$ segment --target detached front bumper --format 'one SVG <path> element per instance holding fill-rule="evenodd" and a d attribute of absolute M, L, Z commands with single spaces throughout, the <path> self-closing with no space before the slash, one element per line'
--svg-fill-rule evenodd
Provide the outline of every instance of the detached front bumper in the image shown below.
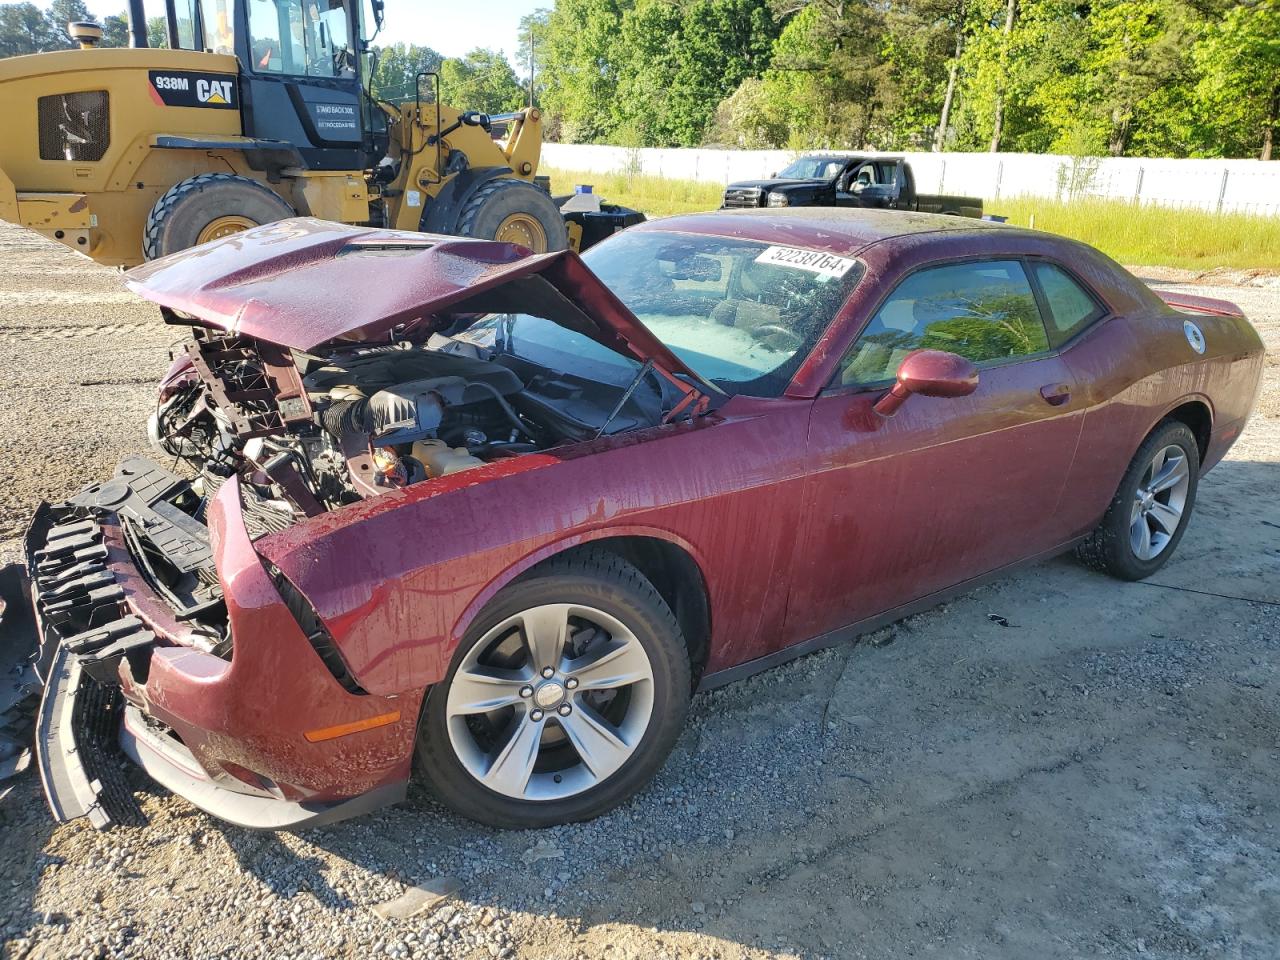
<path fill-rule="evenodd" d="M 421 696 L 377 697 L 347 690 L 336 680 L 282 599 L 243 527 L 237 482 L 228 480 L 208 508 L 208 528 L 174 506 L 189 489 L 184 481 L 141 457 L 122 462 L 111 482 L 88 487 L 64 505 L 40 507 L 27 538 L 27 562 L 40 649 L 38 672 L 46 684 L 37 721 L 37 758 L 50 808 L 59 821 L 86 815 L 96 827 L 143 821 L 123 773 L 126 755 L 161 784 L 212 815 L 242 826 L 261 829 L 296 829 L 340 820 L 404 798 Z M 158 557 L 168 566 L 218 577 L 213 601 L 183 603 L 158 575 Z M 231 650 L 199 626 L 221 616 L 223 603 Z"/>

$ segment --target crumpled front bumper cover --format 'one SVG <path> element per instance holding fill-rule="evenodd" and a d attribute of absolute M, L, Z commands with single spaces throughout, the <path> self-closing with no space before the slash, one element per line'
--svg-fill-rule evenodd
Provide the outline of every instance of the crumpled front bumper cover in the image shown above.
<path fill-rule="evenodd" d="M 34 664 L 37 646 L 30 614 L 30 592 L 23 565 L 14 563 L 0 568 L 0 781 L 22 774 L 30 767 L 32 756 L 32 733 L 35 707 L 42 686 Z M 0 798 L 6 793 L 6 788 L 0 785 Z"/>
<path fill-rule="evenodd" d="M 110 649 L 119 645 L 120 657 L 126 645 L 154 642 L 154 634 L 118 626 L 123 592 L 110 573 L 102 528 L 93 519 L 80 519 L 74 510 L 41 504 L 28 530 L 25 547 L 39 647 L 36 668 L 44 687 L 36 721 L 36 756 L 44 791 L 55 819 L 62 822 L 84 816 L 99 830 L 116 823 L 136 825 L 146 822 L 129 788 L 114 745 L 123 703 L 120 687 L 101 678 L 113 658 Z"/>
<path fill-rule="evenodd" d="M 385 708 L 385 698 L 352 698 L 341 689 L 296 626 L 258 561 L 242 525 L 234 483 L 211 514 L 209 529 L 164 507 L 185 482 L 149 461 L 131 457 L 108 483 L 88 487 L 64 505 L 41 505 L 27 534 L 26 557 L 39 650 L 36 667 L 45 687 L 36 722 L 36 755 L 49 807 L 59 822 L 86 816 L 96 828 L 146 822 L 127 781 L 130 759 L 158 782 L 205 811 L 231 823 L 254 829 L 298 829 L 341 820 L 405 798 L 417 698 L 408 698 L 405 723 L 394 739 L 310 744 L 292 728 L 312 718 L 298 715 L 290 695 L 307 697 L 318 726 Z M 193 615 L 209 605 L 180 609 L 152 589 L 126 542 L 126 525 L 146 530 L 150 542 L 194 565 L 210 562 L 219 548 L 232 553 L 230 577 L 252 596 L 247 607 L 228 596 L 231 624 L 245 627 L 245 645 L 229 660 L 219 658 L 184 635 Z"/>
<path fill-rule="evenodd" d="M 234 825 L 257 830 L 292 830 L 322 826 L 366 813 L 405 800 L 408 782 L 391 783 L 349 799 L 330 803 L 294 802 L 281 798 L 240 793 L 228 789 L 208 776 L 189 751 L 171 739 L 160 735 L 150 728 L 144 716 L 134 707 L 126 705 L 120 732 L 120 744 L 124 752 L 155 781 L 200 809 Z"/>

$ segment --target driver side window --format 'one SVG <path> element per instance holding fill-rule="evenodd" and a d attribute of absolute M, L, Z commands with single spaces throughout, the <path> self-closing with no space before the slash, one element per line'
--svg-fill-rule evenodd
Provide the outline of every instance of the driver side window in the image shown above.
<path fill-rule="evenodd" d="M 958 354 L 981 366 L 1048 351 L 1048 337 L 1031 287 L 1020 261 L 983 261 L 939 266 L 918 271 L 905 278 L 876 312 L 842 363 L 839 384 L 865 385 L 893 379 L 903 358 L 914 349 L 936 349 Z"/>

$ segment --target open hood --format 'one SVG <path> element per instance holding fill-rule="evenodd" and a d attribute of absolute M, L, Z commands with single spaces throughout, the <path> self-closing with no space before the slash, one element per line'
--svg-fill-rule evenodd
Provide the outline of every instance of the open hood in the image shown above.
<path fill-rule="evenodd" d="M 147 263 L 126 273 L 126 286 L 145 298 L 210 326 L 306 352 L 327 345 L 407 339 L 424 340 L 434 331 L 457 326 L 460 317 L 498 312 L 522 312 L 544 317 L 587 336 L 622 355 L 640 361 L 650 360 L 669 375 L 682 375 L 706 383 L 651 332 L 570 250 L 537 255 L 518 245 L 429 234 L 349 226 L 300 217 L 258 227 Z"/>

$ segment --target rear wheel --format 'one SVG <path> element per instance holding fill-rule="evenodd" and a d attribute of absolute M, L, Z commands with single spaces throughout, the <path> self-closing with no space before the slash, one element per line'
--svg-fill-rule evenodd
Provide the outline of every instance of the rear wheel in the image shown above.
<path fill-rule="evenodd" d="M 180 182 L 159 198 L 148 216 L 144 232 L 143 251 L 145 259 L 150 260 L 233 234 L 255 226 L 294 216 L 296 212 L 286 201 L 261 183 L 248 178 L 227 174 L 203 174 Z"/>
<path fill-rule="evenodd" d="M 1140 580 L 1155 572 L 1167 562 L 1181 538 L 1191 515 L 1197 490 L 1199 470 L 1199 447 L 1191 430 L 1184 423 L 1171 421 L 1160 426 L 1143 442 L 1128 468 L 1101 524 L 1077 550 L 1077 556 L 1085 563 L 1121 579 Z"/>
<path fill-rule="evenodd" d="M 496 826 L 528 829 L 596 817 L 626 800 L 648 782 L 667 757 L 682 728 L 690 697 L 690 667 L 684 641 L 671 610 L 639 571 L 613 554 L 592 550 L 549 563 L 541 574 L 516 582 L 498 595 L 464 639 L 444 682 L 432 689 L 425 706 L 417 753 L 420 770 L 439 797 L 460 814 Z"/>
<path fill-rule="evenodd" d="M 526 181 L 509 177 L 500 177 L 485 184 L 467 201 L 459 214 L 454 232 L 458 235 L 520 244 L 538 253 L 567 249 L 568 243 L 567 228 L 559 209 L 546 191 Z"/>

